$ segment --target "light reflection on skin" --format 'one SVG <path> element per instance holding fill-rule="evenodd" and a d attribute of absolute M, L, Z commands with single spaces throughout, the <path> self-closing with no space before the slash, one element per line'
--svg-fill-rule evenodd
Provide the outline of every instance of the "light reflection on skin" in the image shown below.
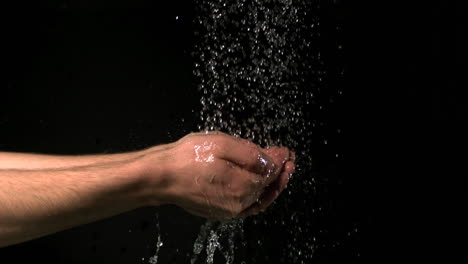
<path fill-rule="evenodd" d="M 266 167 L 267 165 L 267 160 L 260 155 L 259 154 L 258 158 L 262 165 L 262 166 Z"/>
<path fill-rule="evenodd" d="M 205 141 L 202 145 L 194 145 L 195 159 L 196 162 L 210 163 L 214 162 L 214 156 L 212 150 L 214 149 L 215 145 L 213 142 L 209 142 Z M 197 185 L 200 189 L 200 191 L 205 201 L 209 206 L 209 214 L 213 216 L 213 212 L 211 207 L 211 203 L 207 195 L 201 186 L 200 182 L 199 182 L 201 175 L 198 175 L 195 179 L 196 186 Z"/>
<path fill-rule="evenodd" d="M 215 147 L 215 143 L 214 145 L 213 142 L 205 142 L 201 145 L 195 145 L 194 148 L 195 153 L 196 157 L 195 156 L 195 161 L 200 162 L 210 162 L 208 163 L 214 162 L 214 156 L 212 152 L 212 151 Z"/>

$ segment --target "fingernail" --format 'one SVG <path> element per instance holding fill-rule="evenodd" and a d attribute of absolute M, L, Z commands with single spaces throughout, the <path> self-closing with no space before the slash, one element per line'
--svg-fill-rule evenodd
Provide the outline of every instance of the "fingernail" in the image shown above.
<path fill-rule="evenodd" d="M 271 172 L 276 173 L 277 173 L 278 169 L 278 167 L 270 157 L 266 154 L 261 151 L 259 151 L 259 160 L 263 169 L 266 171 L 264 172 L 270 174 Z"/>

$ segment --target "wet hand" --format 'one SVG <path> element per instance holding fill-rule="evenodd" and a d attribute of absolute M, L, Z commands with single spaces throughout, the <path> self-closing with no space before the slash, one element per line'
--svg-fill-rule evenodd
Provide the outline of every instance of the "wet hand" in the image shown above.
<path fill-rule="evenodd" d="M 286 148 L 273 147 L 268 149 L 263 149 L 251 142 L 243 139 L 232 137 L 221 132 L 191 133 L 173 144 L 166 150 L 164 162 L 168 178 L 166 202 L 176 205 L 195 215 L 211 219 L 227 219 L 237 217 L 242 217 L 258 213 L 265 210 L 278 196 L 287 184 L 290 174 L 294 172 L 294 154 Z"/>

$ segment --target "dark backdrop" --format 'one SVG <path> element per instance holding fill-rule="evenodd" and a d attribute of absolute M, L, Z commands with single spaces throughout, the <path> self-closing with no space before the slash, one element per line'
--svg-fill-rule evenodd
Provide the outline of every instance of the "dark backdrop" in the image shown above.
<path fill-rule="evenodd" d="M 431 1 L 366 1 L 358 3 L 346 1 L 347 19 L 347 53 L 348 71 L 346 83 L 350 90 L 346 102 L 350 117 L 346 151 L 359 149 L 362 154 L 350 158 L 352 171 L 362 173 L 370 190 L 374 215 L 369 250 L 377 263 L 411 261 L 415 262 L 434 261 L 443 263 L 460 261 L 463 253 L 460 239 L 466 231 L 462 197 L 466 190 L 465 170 L 466 155 L 461 154 L 466 148 L 467 88 L 467 29 L 464 20 L 467 14 L 466 1 Z"/>
<path fill-rule="evenodd" d="M 316 263 L 380 263 L 390 259 L 453 258 L 461 246 L 452 237 L 461 231 L 455 223 L 461 223 L 461 194 L 464 190 L 464 179 L 457 167 L 463 156 L 451 155 L 462 143 L 463 125 L 466 121 L 466 94 L 462 88 L 466 87 L 466 42 L 465 29 L 461 20 L 465 10 L 461 4 L 448 4 L 438 1 L 390 6 L 324 1 L 323 18 L 333 24 L 344 15 L 344 58 L 330 58 L 329 64 L 345 62 L 345 99 L 341 118 L 346 131 L 342 150 L 346 158 L 341 166 L 324 161 L 319 172 L 336 182 L 346 177 L 350 179 L 340 188 L 330 185 L 333 192 L 324 198 L 341 202 L 342 209 L 336 214 L 344 219 L 330 218 L 332 227 L 352 219 L 359 219 L 359 237 L 338 249 L 322 250 L 316 259 Z M 167 1 L 164 5 L 150 1 L 50 1 L 26 7 L 24 2 L 2 9 L 2 57 L 3 75 L 0 88 L 0 150 L 50 153 L 79 154 L 129 151 L 174 140 L 195 128 L 199 99 L 192 76 L 192 61 L 190 55 L 193 42 L 191 25 L 194 3 L 190 1 Z M 176 208 L 164 207 L 159 209 L 145 208 L 0 250 L 0 263 L 30 263 L 37 260 L 52 263 L 136 263 L 154 254 L 156 240 L 155 213 L 159 214 L 164 246 L 160 256 L 161 263 L 187 262 L 185 253 L 190 252 L 202 219 L 192 217 Z M 333 33 L 323 44 L 336 45 Z"/>
<path fill-rule="evenodd" d="M 41 4 L 40 8 L 18 7 L 7 9 L 2 19 L 2 40 L 6 46 L 2 47 L 2 63 L 4 71 L 0 91 L 0 150 L 5 151 L 75 154 L 124 152 L 173 141 L 194 129 L 197 121 L 192 110 L 198 110 L 199 97 L 192 81 L 192 62 L 190 53 L 192 46 L 191 18 L 194 4 L 190 1 L 179 1 L 155 7 L 148 1 L 95 1 L 60 1 L 60 3 Z M 29 263 L 39 261 L 47 263 L 147 263 L 148 258 L 154 254 L 157 234 L 155 213 L 159 211 L 165 252 L 160 258 L 161 263 L 171 263 L 184 258 L 176 249 L 191 252 L 201 219 L 189 216 L 177 209 L 168 207 L 160 209 L 145 208 L 108 219 L 0 250 L 0 263 Z"/>

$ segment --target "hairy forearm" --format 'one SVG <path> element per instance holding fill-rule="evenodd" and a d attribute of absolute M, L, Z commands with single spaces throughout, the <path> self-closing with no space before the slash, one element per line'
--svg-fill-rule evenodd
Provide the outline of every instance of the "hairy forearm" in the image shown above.
<path fill-rule="evenodd" d="M 146 183 L 141 180 L 141 169 L 137 158 L 118 161 L 102 162 L 91 162 L 92 165 L 52 169 L 35 169 L 31 170 L 17 169 L 0 169 L 0 247 L 28 240 L 107 217 L 137 208 L 145 205 L 146 194 L 143 187 Z"/>

